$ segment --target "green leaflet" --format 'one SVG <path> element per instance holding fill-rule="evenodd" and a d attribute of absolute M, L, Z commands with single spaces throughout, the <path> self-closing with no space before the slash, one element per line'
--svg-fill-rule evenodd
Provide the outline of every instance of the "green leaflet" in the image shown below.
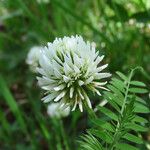
<path fill-rule="evenodd" d="M 137 115 L 136 115 L 133 120 L 133 121 L 141 123 L 141 122 L 144 123 L 148 123 L 148 121 L 144 118 Z"/>
<path fill-rule="evenodd" d="M 110 118 L 116 121 L 118 121 L 118 119 L 117 115 L 110 110 L 104 107 L 98 106 L 99 111 L 100 111 L 106 115 Z"/>
<path fill-rule="evenodd" d="M 121 91 L 118 91 L 120 90 L 116 88 L 112 85 L 108 85 L 107 87 L 113 92 L 114 92 L 115 95 L 118 99 L 123 100 L 124 98 L 124 97 Z"/>
<path fill-rule="evenodd" d="M 126 126 L 127 129 L 130 129 L 134 131 L 145 132 L 147 131 L 147 128 L 142 126 L 138 124 L 132 123 L 127 123 Z"/>
<path fill-rule="evenodd" d="M 137 102 L 135 104 L 135 110 L 133 110 L 137 113 L 150 113 L 150 109 L 146 106 L 141 103 Z"/>
<path fill-rule="evenodd" d="M 83 136 L 81 136 L 81 139 L 84 141 L 79 141 L 80 147 L 81 150 L 104 150 L 102 146 L 99 142 L 92 134 L 89 133 Z"/>
<path fill-rule="evenodd" d="M 147 93 L 149 91 L 147 89 L 139 88 L 130 88 L 129 91 L 133 93 L 142 94 Z"/>
<path fill-rule="evenodd" d="M 133 85 L 137 86 L 146 87 L 146 86 L 143 82 L 137 81 L 131 81 L 130 84 Z"/>
<path fill-rule="evenodd" d="M 108 92 L 104 95 L 107 96 L 107 100 L 110 99 L 115 103 L 119 105 L 120 106 L 122 106 L 123 102 L 123 97 L 121 98 L 120 96 L 120 99 L 117 93 L 114 93 L 116 94 Z M 120 108 L 119 109 L 120 111 Z"/>
<path fill-rule="evenodd" d="M 123 143 L 119 143 L 118 145 L 117 143 L 115 147 L 119 149 L 117 150 L 139 150 L 139 149 L 135 147 L 128 144 Z"/>
<path fill-rule="evenodd" d="M 100 131 L 96 129 L 91 129 L 89 130 L 90 132 L 91 133 L 97 137 L 103 140 L 104 141 L 106 141 L 108 143 L 112 143 L 113 139 L 113 136 L 111 135 L 106 131 Z"/>
<path fill-rule="evenodd" d="M 95 119 L 91 121 L 95 124 L 94 125 L 101 127 L 103 129 L 105 129 L 109 131 L 114 132 L 115 130 L 114 126 L 112 124 L 101 119 Z"/>
<path fill-rule="evenodd" d="M 113 108 L 119 112 L 120 112 L 120 109 L 118 105 L 117 106 L 118 102 L 120 106 L 121 105 L 119 101 L 116 100 L 115 102 L 114 99 L 111 97 L 112 93 L 105 92 L 104 98 L 105 96 L 105 98 Z"/>
<path fill-rule="evenodd" d="M 122 137 L 134 143 L 140 144 L 144 143 L 143 142 L 141 138 L 129 133 L 127 133 Z"/>
<path fill-rule="evenodd" d="M 111 83 L 110 81 L 111 84 L 122 92 L 124 93 L 125 89 L 125 83 L 122 81 L 118 79 L 114 78 L 113 77 Z"/>
<path fill-rule="evenodd" d="M 125 81 L 129 80 L 128 79 L 128 77 L 127 77 L 122 73 L 118 71 L 116 73 L 119 77 Z"/>

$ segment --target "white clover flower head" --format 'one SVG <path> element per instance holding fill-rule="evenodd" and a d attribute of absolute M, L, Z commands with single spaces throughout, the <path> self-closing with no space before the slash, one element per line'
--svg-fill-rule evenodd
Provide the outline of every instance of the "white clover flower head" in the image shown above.
<path fill-rule="evenodd" d="M 81 112 L 83 111 L 83 103 L 87 104 L 89 108 L 93 108 L 92 107 L 90 100 L 87 93 L 89 90 L 101 95 L 98 89 L 107 89 L 102 86 L 108 83 L 101 80 L 110 76 L 112 74 L 106 72 L 102 73 L 102 71 L 109 65 L 107 64 L 100 66 L 101 61 L 103 60 L 104 56 L 99 56 L 99 52 L 95 50 L 95 46 L 89 42 L 85 42 L 81 36 L 75 36 L 60 38 L 56 38 L 53 43 L 48 43 L 48 46 L 43 49 L 39 60 L 40 66 L 37 70 L 41 75 L 41 77 L 37 77 L 38 81 L 40 87 L 46 91 L 46 96 L 41 99 L 45 102 L 49 102 L 52 101 L 56 102 L 60 101 L 63 104 L 72 106 L 72 110 L 73 112 L 78 104 Z"/>
<path fill-rule="evenodd" d="M 31 71 L 36 72 L 36 68 L 38 67 L 39 61 L 40 52 L 42 48 L 43 47 L 37 46 L 33 46 L 35 47 L 32 47 L 28 53 L 27 57 L 26 62 L 30 67 Z"/>
<path fill-rule="evenodd" d="M 48 115 L 53 118 L 58 118 L 67 117 L 70 113 L 70 107 L 64 107 L 60 105 L 62 104 L 58 103 L 52 103 L 48 105 L 47 112 Z"/>

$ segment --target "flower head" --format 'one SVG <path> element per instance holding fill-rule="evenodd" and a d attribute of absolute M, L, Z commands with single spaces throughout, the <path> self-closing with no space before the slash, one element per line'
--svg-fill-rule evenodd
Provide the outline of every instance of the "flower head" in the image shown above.
<path fill-rule="evenodd" d="M 45 102 L 49 102 L 52 101 L 56 102 L 60 101 L 63 104 L 72 106 L 72 110 L 76 110 L 75 109 L 78 104 L 81 112 L 83 111 L 83 103 L 86 103 L 91 109 L 92 106 L 89 98 L 87 92 L 89 90 L 101 95 L 98 89 L 107 89 L 102 86 L 107 82 L 100 82 L 104 78 L 110 77 L 110 73 L 102 73 L 101 71 L 105 69 L 109 65 L 107 64 L 100 66 L 101 61 L 103 60 L 104 56 L 99 56 L 99 52 L 95 50 L 95 46 L 89 42 L 85 42 L 81 36 L 70 36 L 72 37 L 56 38 L 53 43 L 48 43 L 48 46 L 42 49 L 39 61 L 41 67 L 36 70 L 43 76 L 37 78 L 38 82 L 42 89 L 46 90 L 46 96 L 41 99 Z"/>
<path fill-rule="evenodd" d="M 30 67 L 31 71 L 36 72 L 36 68 L 38 67 L 39 62 L 40 50 L 43 48 L 39 46 L 35 46 L 31 48 L 27 56 L 26 62 Z"/>
<path fill-rule="evenodd" d="M 70 111 L 70 107 L 65 107 L 67 108 L 62 107 L 61 104 L 57 103 L 52 103 L 48 105 L 47 112 L 50 117 L 55 118 L 53 117 L 58 118 L 67 117 L 69 115 Z"/>

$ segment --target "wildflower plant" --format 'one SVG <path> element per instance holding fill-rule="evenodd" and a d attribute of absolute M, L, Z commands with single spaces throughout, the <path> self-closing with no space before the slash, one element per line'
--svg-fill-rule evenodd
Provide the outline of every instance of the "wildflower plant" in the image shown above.
<path fill-rule="evenodd" d="M 120 72 L 116 73 L 118 77 L 113 77 L 107 87 L 103 86 L 108 82 L 104 82 L 103 79 L 111 76 L 111 74 L 106 72 L 102 72 L 109 64 L 101 65 L 101 61 L 103 60 L 104 56 L 99 56 L 99 52 L 95 51 L 95 46 L 89 42 L 85 42 L 81 36 L 70 36 L 72 37 L 67 37 L 56 39 L 52 43 L 48 43 L 47 47 L 41 49 L 39 60 L 39 66 L 36 70 L 42 75 L 39 77 L 37 77 L 40 87 L 46 91 L 46 96 L 41 99 L 45 102 L 52 102 L 48 107 L 48 114 L 53 118 L 58 118 L 58 120 L 63 117 L 69 115 L 71 106 L 74 111 L 78 104 L 81 112 L 83 111 L 83 103 L 86 107 L 93 125 L 90 129 L 87 130 L 87 134 L 84 134 L 79 141 L 79 149 L 84 150 L 127 150 L 125 149 L 134 150 L 138 150 L 136 146 L 143 143 L 141 136 L 141 132 L 147 131 L 147 128 L 145 126 L 148 121 L 140 115 L 143 113 L 149 113 L 150 111 L 146 104 L 140 96 L 148 92 L 146 85 L 142 82 L 133 80 L 133 76 L 137 69 L 142 69 L 139 67 L 133 69 L 128 76 L 127 76 Z M 88 108 L 92 108 L 91 102 L 88 95 L 88 92 L 91 91 L 101 96 L 99 89 L 104 89 L 103 96 L 106 106 L 106 107 L 98 105 L 100 106 L 93 110 Z M 99 113 L 104 114 L 104 117 L 100 117 L 96 114 Z M 65 146 L 68 149 L 66 138 L 64 138 Z M 62 122 L 60 122 L 61 127 L 63 130 Z M 70 109 L 65 110 L 67 106 Z M 95 114 L 94 110 L 95 110 L 98 110 Z"/>
<path fill-rule="evenodd" d="M 78 1 L 74 0 L 0 0 L 0 150 L 94 150 L 150 150 L 150 50 L 150 0 L 85 0 Z M 109 65 L 109 70 L 108 67 L 98 73 L 111 72 L 112 76 L 108 78 L 95 79 L 94 67 L 100 67 L 108 63 Z M 129 78 L 131 72 L 127 72 L 130 68 L 140 64 L 145 69 L 145 73 L 138 72 L 136 75 L 136 70 L 132 71 L 131 79 Z M 93 65 L 93 58 L 96 52 L 99 57 L 105 56 L 99 64 Z M 84 72 L 88 69 L 88 65 L 90 72 L 89 77 L 94 78 L 89 84 L 85 84 L 86 79 Z M 85 37 L 81 43 L 80 36 L 68 37 L 62 37 L 69 34 L 80 33 Z M 71 51 L 71 57 L 74 61 L 73 53 L 80 57 L 73 63 L 66 52 Z M 77 73 L 80 59 L 83 65 L 81 75 Z M 105 85 L 99 85 L 107 89 L 97 88 L 92 82 L 102 83 Z M 66 107 L 70 105 L 70 113 L 64 116 L 64 112 Z M 40 57 L 44 57 L 45 65 L 38 64 Z M 77 49 L 75 41 L 79 41 L 80 49 Z M 57 47 L 52 49 L 44 42 L 49 41 L 50 47 Z M 72 83 L 68 79 L 68 84 L 66 76 L 73 79 Z M 76 80 L 82 80 L 78 83 L 73 81 L 77 75 Z M 58 86 L 64 83 L 67 86 L 63 90 L 63 86 Z M 55 40 L 52 38 L 61 35 L 61 39 L 57 38 Z M 61 58 L 62 64 L 58 62 L 57 57 Z M 37 81 L 35 76 L 38 76 L 38 82 L 40 86 L 36 85 Z M 125 72 L 115 74 L 116 70 Z M 94 52 L 95 44 L 93 41 L 97 42 L 95 53 Z M 64 72 L 65 68 L 69 69 L 69 73 Z M 65 95 L 60 95 L 62 91 L 66 91 Z M 86 62 L 85 56 L 90 60 Z M 81 140 L 78 144 L 76 139 Z M 83 94 L 85 92 L 89 99 Z M 89 46 L 91 50 L 88 54 Z M 76 87 L 74 90 L 70 87 Z M 46 48 L 40 47 L 45 45 Z M 73 69 L 73 65 L 77 66 Z M 59 101 L 56 97 L 60 98 Z"/>
<path fill-rule="evenodd" d="M 85 150 L 127 150 L 125 149 L 134 150 L 140 150 L 136 147 L 141 147 L 141 145 L 145 143 L 142 139 L 141 134 L 142 132 L 146 132 L 148 128 L 145 127 L 148 122 L 141 114 L 150 113 L 150 111 L 145 102 L 140 95 L 147 93 L 146 85 L 142 82 L 136 81 L 132 79 L 134 74 L 137 69 L 137 68 L 132 70 L 128 76 L 127 76 L 120 72 L 116 72 L 118 77 L 112 78 L 111 82 L 110 83 L 107 87 L 110 91 L 104 92 L 104 97 L 107 101 L 110 109 L 109 109 L 105 107 L 98 106 L 98 112 L 104 114 L 105 117 L 98 118 L 100 117 L 92 118 L 91 120 L 93 124 L 92 128 L 87 130 L 87 134 L 81 136 L 81 140 L 79 141 L 80 145 L 80 149 Z"/>
<path fill-rule="evenodd" d="M 102 72 L 109 64 L 101 65 L 104 56 L 99 56 L 99 52 L 95 50 L 95 45 L 89 42 L 85 42 L 81 36 L 70 36 L 72 37 L 56 38 L 52 43 L 48 43 L 48 46 L 44 47 L 41 47 L 38 54 L 39 64 L 35 65 L 38 66 L 36 70 L 41 76 L 37 76 L 38 83 L 41 88 L 46 91 L 45 94 L 46 96 L 41 99 L 46 103 L 51 102 L 48 106 L 47 112 L 55 124 L 55 118 L 61 127 L 62 131 L 62 135 L 64 135 L 64 128 L 62 123 L 61 118 L 68 116 L 70 112 L 70 108 L 72 107 L 72 111 L 75 110 L 78 104 L 81 112 L 83 111 L 83 105 L 89 107 L 86 107 L 91 121 L 93 125 L 90 129 L 87 130 L 87 134 L 84 134 L 79 141 L 79 149 L 86 150 L 102 150 L 106 149 L 111 150 L 124 150 L 127 148 L 131 150 L 137 150 L 136 146 L 142 145 L 143 143 L 141 136 L 141 132 L 147 131 L 145 125 L 148 121 L 140 115 L 142 114 L 150 112 L 144 100 L 137 95 L 147 93 L 146 85 L 142 82 L 132 80 L 135 72 L 139 67 L 135 68 L 130 72 L 129 77 L 120 72 L 116 72 L 118 77 L 112 78 L 109 84 L 105 88 L 104 86 L 107 82 L 102 80 L 112 75 L 106 72 Z M 104 89 L 103 96 L 106 106 L 98 106 L 93 110 L 88 108 L 93 108 L 88 94 L 89 90 L 101 96 L 99 89 Z M 96 113 L 104 113 L 105 118 L 99 118 Z M 68 150 L 68 145 L 65 135 L 64 138 L 64 145 Z M 99 110 L 95 113 L 94 110 Z M 108 105 L 110 109 L 107 108 Z"/>
<path fill-rule="evenodd" d="M 102 65 L 102 61 L 105 56 L 99 56 L 99 51 L 96 51 L 95 46 L 89 42 L 85 42 L 81 36 L 70 36 L 72 37 L 56 38 L 52 43 L 48 43 L 48 46 L 41 49 L 41 52 L 39 60 L 40 67 L 36 70 L 41 74 L 41 77 L 37 77 L 38 81 L 40 87 L 46 91 L 46 96 L 41 99 L 45 102 L 49 102 L 53 101 L 55 102 L 59 102 L 63 105 L 70 106 L 72 107 L 72 111 L 75 110 L 78 104 L 81 112 L 83 111 L 83 103 L 87 105 L 90 108 L 92 108 L 91 102 L 88 95 L 87 91 L 91 91 L 100 95 L 101 94 L 98 89 L 102 89 L 107 90 L 104 86 L 107 82 L 102 81 L 105 78 L 110 77 L 111 74 L 106 72 L 102 72 L 109 64 Z"/>

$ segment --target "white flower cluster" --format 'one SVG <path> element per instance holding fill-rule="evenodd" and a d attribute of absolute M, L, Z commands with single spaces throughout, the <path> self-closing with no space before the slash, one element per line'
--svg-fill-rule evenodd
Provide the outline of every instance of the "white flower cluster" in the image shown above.
<path fill-rule="evenodd" d="M 67 117 L 69 115 L 70 111 L 70 107 L 64 108 L 66 107 L 62 107 L 59 103 L 52 103 L 48 105 L 47 112 L 50 117 L 54 118 L 58 118 Z"/>
<path fill-rule="evenodd" d="M 56 38 L 53 43 L 48 43 L 48 46 L 43 48 L 40 55 L 39 60 L 40 67 L 36 70 L 41 74 L 41 77 L 37 77 L 38 81 L 40 87 L 46 91 L 46 96 L 41 99 L 45 102 L 49 102 L 53 100 L 55 102 L 59 102 L 63 105 L 67 105 L 72 106 L 72 111 L 75 110 L 78 104 L 81 112 L 83 111 L 83 104 L 87 104 L 89 108 L 93 108 L 92 107 L 90 100 L 88 96 L 87 91 L 91 91 L 95 92 L 99 95 L 101 95 L 98 89 L 107 89 L 103 86 L 108 82 L 101 82 L 103 78 L 107 78 L 111 75 L 110 73 L 102 72 L 109 64 L 100 65 L 101 61 L 103 60 L 104 56 L 99 56 L 99 52 L 95 50 L 95 46 L 94 46 L 89 42 L 85 42 L 81 36 L 70 36 L 72 37 Z"/>
<path fill-rule="evenodd" d="M 31 48 L 27 56 L 26 62 L 30 67 L 31 71 L 36 72 L 36 68 L 38 67 L 39 62 L 40 50 L 43 48 L 39 46 L 35 46 Z"/>

